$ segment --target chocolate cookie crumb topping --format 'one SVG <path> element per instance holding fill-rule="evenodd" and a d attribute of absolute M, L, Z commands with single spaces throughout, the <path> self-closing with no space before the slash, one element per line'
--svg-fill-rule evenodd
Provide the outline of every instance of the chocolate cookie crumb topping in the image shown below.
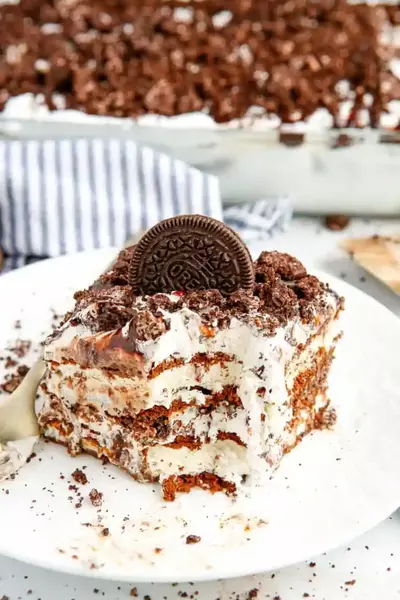
<path fill-rule="evenodd" d="M 136 247 L 129 270 L 129 280 L 136 294 L 151 295 L 162 292 L 218 289 L 225 296 L 240 288 L 252 289 L 254 281 L 254 270 L 250 255 L 246 247 L 237 234 L 221 222 L 211 218 L 199 215 L 183 215 L 160 222 L 146 233 Z"/>
<path fill-rule="evenodd" d="M 245 314 L 253 310 L 258 310 L 260 302 L 258 298 L 254 295 L 253 291 L 243 290 L 238 290 L 229 296 L 227 300 L 227 307 L 232 310 L 234 314 Z"/>
<path fill-rule="evenodd" d="M 275 334 L 277 327 L 296 315 L 307 323 L 313 319 L 316 309 L 324 311 L 322 304 L 324 286 L 316 277 L 308 275 L 301 262 L 288 254 L 277 252 L 263 252 L 252 266 L 252 273 L 255 273 L 255 281 L 250 289 L 238 289 L 224 296 L 219 289 L 192 290 L 188 291 L 180 290 L 174 291 L 170 294 L 158 293 L 145 297 L 134 296 L 133 287 L 127 283 L 122 286 L 121 281 L 127 282 L 134 253 L 132 249 L 122 251 L 110 273 L 103 276 L 90 288 L 75 295 L 76 305 L 71 317 L 71 325 L 82 324 L 88 327 L 91 333 L 95 333 L 121 329 L 128 324 L 128 329 L 123 337 L 131 349 L 135 350 L 137 341 L 146 341 L 157 338 L 170 328 L 170 314 L 185 308 L 198 313 L 202 324 L 209 328 L 226 329 L 234 317 L 263 330 L 270 337 Z M 119 273 L 114 286 L 110 284 L 114 276 L 113 273 Z M 104 286 L 104 276 L 108 283 Z"/>
<path fill-rule="evenodd" d="M 115 285 L 114 287 L 96 288 L 76 293 L 74 297 L 77 302 L 75 313 L 71 321 L 71 325 L 77 325 L 84 322 L 89 328 L 105 331 L 121 328 L 132 318 L 133 314 L 132 304 L 134 299 L 132 289 L 128 286 Z"/>
<path fill-rule="evenodd" d="M 190 292 L 181 297 L 179 304 L 187 307 L 192 310 L 202 310 L 206 309 L 210 307 L 221 307 L 225 304 L 225 300 L 220 291 L 213 289 L 215 290 L 202 290 L 194 292 Z"/>
<path fill-rule="evenodd" d="M 296 258 L 286 253 L 282 253 L 275 251 L 267 252 L 269 251 L 263 251 L 256 262 L 256 266 L 258 267 L 258 272 L 265 272 L 267 277 L 271 277 L 272 273 L 278 275 L 285 280 L 295 280 L 304 277 L 307 273 L 305 268 L 301 262 Z"/>
<path fill-rule="evenodd" d="M 297 309 L 298 298 L 293 290 L 282 282 L 278 282 L 271 286 L 264 284 L 260 289 L 261 307 L 277 318 L 280 322 L 284 322 L 295 316 Z"/>
<path fill-rule="evenodd" d="M 381 21 L 377 13 L 383 7 L 357 6 L 344 0 L 305 1 L 261 0 L 230 0 L 229 4 L 220 0 L 175 0 L 128 2 L 97 0 L 65 1 L 27 1 L 2 3 L 0 25 L 2 48 L 0 56 L 0 111 L 10 97 L 29 92 L 43 95 L 43 103 L 53 110 L 63 107 L 91 114 L 135 118 L 150 112 L 170 116 L 194 112 L 206 112 L 215 122 L 262 118 L 266 115 L 276 115 L 283 124 L 306 119 L 322 107 L 332 115 L 335 126 L 343 126 L 342 100 L 353 102 L 354 106 L 349 122 L 360 124 L 358 113 L 362 110 L 367 113 L 366 121 L 376 128 L 381 113 L 391 100 L 398 98 L 395 77 L 392 85 L 387 86 L 387 53 L 383 52 L 379 38 Z M 398 22 L 398 6 L 385 8 L 392 23 Z M 283 134 L 284 142 L 291 143 L 301 142 L 301 134 L 287 135 Z M 347 90 L 342 92 L 340 82 L 346 82 Z M 252 106 L 257 108 L 257 116 L 252 116 Z M 186 15 L 180 19 L 182 8 Z M 229 6 L 229 15 L 223 15 Z"/>
<path fill-rule="evenodd" d="M 314 276 L 309 275 L 295 282 L 294 290 L 298 298 L 303 298 L 306 300 L 311 300 L 315 298 L 322 292 L 321 282 Z"/>
<path fill-rule="evenodd" d="M 150 297 L 148 301 L 148 305 L 150 310 L 156 313 L 162 310 L 171 312 L 174 310 L 175 304 L 166 294 L 155 294 L 154 296 Z"/>
<path fill-rule="evenodd" d="M 161 335 L 167 331 L 167 323 L 159 316 L 154 315 L 151 311 L 140 312 L 138 311 L 134 313 L 131 324 L 129 334 L 129 338 L 145 341 L 158 338 Z"/>

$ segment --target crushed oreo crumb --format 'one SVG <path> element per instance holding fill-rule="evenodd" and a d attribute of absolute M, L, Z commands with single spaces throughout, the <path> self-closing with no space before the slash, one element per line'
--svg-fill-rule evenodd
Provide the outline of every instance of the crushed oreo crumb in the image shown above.
<path fill-rule="evenodd" d="M 201 537 L 196 535 L 188 535 L 186 538 L 186 544 L 190 545 L 199 543 L 201 541 Z"/>
<path fill-rule="evenodd" d="M 210 307 L 223 307 L 225 303 L 225 299 L 219 291 L 220 290 L 211 289 L 209 290 L 204 290 L 189 292 L 181 296 L 180 302 L 180 306 L 185 306 L 192 310 L 197 311 L 204 310 Z"/>
<path fill-rule="evenodd" d="M 307 273 L 305 268 L 301 262 L 296 258 L 288 254 L 275 251 L 267 252 L 269 251 L 263 251 L 256 262 L 257 267 L 264 269 L 269 273 L 268 269 L 271 269 L 276 275 L 281 277 L 284 280 L 296 280 L 306 276 Z"/>
<path fill-rule="evenodd" d="M 259 293 L 261 302 L 261 308 L 276 317 L 279 321 L 284 322 L 294 317 L 297 311 L 298 299 L 294 291 L 284 283 L 280 281 L 271 286 L 265 284 L 259 289 Z"/>
<path fill-rule="evenodd" d="M 103 498 L 103 494 L 97 490 L 98 489 L 93 488 L 90 493 L 89 496 L 91 502 L 93 506 L 98 507 L 102 505 Z"/>
<path fill-rule="evenodd" d="M 309 275 L 297 281 L 296 281 L 293 288 L 296 294 L 299 299 L 304 299 L 307 301 L 311 301 L 316 298 L 322 293 L 323 289 L 320 281 L 314 276 Z"/>
<path fill-rule="evenodd" d="M 16 366 L 18 363 L 17 361 L 10 356 L 7 356 L 6 358 L 5 365 L 4 365 L 6 369 L 12 368 Z"/>
<path fill-rule="evenodd" d="M 173 298 L 161 293 L 146 297 L 134 297 L 131 287 L 126 283 L 120 283 L 127 280 L 132 248 L 121 253 L 110 274 L 103 275 L 89 289 L 75 294 L 76 305 L 71 318 L 71 325 L 82 323 L 94 333 L 119 330 L 129 322 L 129 327 L 120 341 L 129 352 L 137 350 L 136 341 L 155 340 L 170 328 L 169 314 L 186 307 L 200 315 L 203 334 L 208 337 L 213 335 L 215 330 L 227 328 L 234 317 L 263 330 L 265 335 L 273 336 L 279 326 L 298 316 L 305 322 L 312 321 L 316 312 L 325 310 L 323 299 L 325 288 L 317 278 L 307 274 L 306 269 L 299 260 L 285 253 L 275 252 L 262 252 L 254 264 L 255 280 L 253 291 L 240 289 L 225 297 L 217 290 L 212 289 L 187 292 L 179 291 L 172 293 Z"/>
<path fill-rule="evenodd" d="M 82 485 L 83 485 L 87 484 L 88 480 L 86 474 L 82 471 L 80 469 L 76 469 L 71 475 L 74 480 Z"/>
<path fill-rule="evenodd" d="M 87 290 L 75 293 L 76 307 L 71 322 L 72 325 L 84 324 L 94 331 L 109 331 L 123 327 L 133 316 L 133 295 L 130 287 L 115 286 L 115 287 Z"/>
<path fill-rule="evenodd" d="M 29 370 L 29 367 L 25 365 L 19 365 L 16 370 L 12 373 L 8 373 L 5 377 L 3 381 L 0 385 L 1 390 L 6 393 L 13 393 L 19 386 L 22 382 Z"/>
<path fill-rule="evenodd" d="M 227 299 L 227 308 L 231 309 L 233 316 L 238 315 L 245 314 L 258 309 L 260 304 L 259 298 L 249 291 L 245 290 L 238 290 L 230 295 Z"/>
<path fill-rule="evenodd" d="M 149 298 L 148 303 L 149 308 L 151 312 L 157 313 L 162 310 L 172 312 L 177 305 L 167 296 L 169 295 L 159 293 L 154 295 Z"/>
<path fill-rule="evenodd" d="M 17 340 L 16 340 L 13 346 L 8 349 L 13 353 L 13 354 L 19 358 L 24 358 L 28 353 L 31 348 L 32 342 L 29 340 L 23 340 L 19 339 Z"/>

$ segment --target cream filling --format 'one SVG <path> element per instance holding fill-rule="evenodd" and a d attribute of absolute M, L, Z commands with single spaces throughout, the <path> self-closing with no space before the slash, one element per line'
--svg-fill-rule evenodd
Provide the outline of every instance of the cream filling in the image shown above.
<path fill-rule="evenodd" d="M 247 444 L 247 448 L 242 447 L 229 440 L 206 445 L 197 450 L 166 448 L 160 445 L 149 449 L 149 466 L 152 474 L 165 476 L 185 474 L 195 475 L 208 470 L 229 481 L 238 483 L 242 475 L 250 475 L 257 481 L 269 475 L 278 464 L 287 445 L 292 445 L 300 434 L 304 433 L 309 415 L 309 411 L 305 409 L 295 430 L 290 431 L 286 428 L 293 416 L 292 409 L 287 405 L 283 408 L 273 402 L 265 402 L 267 417 L 260 429 L 260 434 L 257 456 L 252 455 L 254 435 L 246 425 L 246 413 L 240 414 L 236 419 L 236 423 L 230 420 L 226 423 L 228 431 L 238 433 L 241 440 Z M 321 348 L 329 350 L 340 332 L 339 323 L 335 321 L 326 333 L 315 338 L 300 356 L 289 368 L 287 383 L 290 390 L 297 375 L 311 366 L 316 352 Z M 326 396 L 320 395 L 316 400 L 314 412 L 317 412 L 326 405 Z M 219 423 L 214 431 L 210 431 L 215 434 L 219 430 L 224 431 Z M 221 457 L 221 448 L 226 447 L 226 455 Z M 200 433 L 203 429 L 197 424 Z"/>
<path fill-rule="evenodd" d="M 242 475 L 250 472 L 251 468 L 247 449 L 229 440 L 225 440 L 210 444 L 206 444 L 199 450 L 191 450 L 185 447 L 175 449 L 158 446 L 149 448 L 148 457 L 148 467 L 151 474 L 162 479 L 175 475 L 189 474 L 194 475 L 204 472 L 212 473 L 226 480 L 237 484 L 241 483 Z"/>
<path fill-rule="evenodd" d="M 82 370 L 78 364 L 61 364 L 55 369 L 49 367 L 46 378 L 46 384 L 49 392 L 63 399 L 63 403 L 68 407 L 78 403 L 83 406 L 93 405 L 101 412 L 107 411 L 113 414 L 119 415 L 125 410 L 136 413 L 146 407 L 146 395 L 148 391 L 146 379 L 135 377 L 129 378 L 114 374 L 110 376 L 100 369 L 96 368 L 89 368 Z"/>

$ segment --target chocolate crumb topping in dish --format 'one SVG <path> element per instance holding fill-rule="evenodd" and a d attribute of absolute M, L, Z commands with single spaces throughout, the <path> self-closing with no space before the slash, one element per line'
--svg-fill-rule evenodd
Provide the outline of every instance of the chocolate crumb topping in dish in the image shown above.
<path fill-rule="evenodd" d="M 151 295 L 159 292 L 186 291 L 210 289 L 218 289 L 222 294 L 227 295 L 240 288 L 251 289 L 254 281 L 253 265 L 248 250 L 237 234 L 221 222 L 206 216 L 196 215 L 183 215 L 162 221 L 149 230 L 139 242 L 133 255 L 129 273 L 129 280 L 135 292 L 145 295 Z"/>
<path fill-rule="evenodd" d="M 150 113 L 172 116 L 196 112 L 208 113 L 216 123 L 224 123 L 273 114 L 284 124 L 305 120 L 321 108 L 331 113 L 335 126 L 365 126 L 358 113 L 367 112 L 367 123 L 375 127 L 381 114 L 396 96 L 396 78 L 387 67 L 387 52 L 383 52 L 380 37 L 383 11 L 380 7 L 354 4 L 344 0 L 309 2 L 301 0 L 231 0 L 228 4 L 220 0 L 142 0 L 138 2 L 111 2 L 104 0 L 82 0 L 78 2 L 21 0 L 0 6 L 0 36 L 3 50 L 0 54 L 0 111 L 10 98 L 28 92 L 43 96 L 43 101 L 52 110 L 71 108 L 90 114 L 137 118 Z M 393 5 L 386 14 L 393 24 L 399 23 L 399 8 Z M 343 102 L 350 102 L 354 109 L 343 117 Z"/>
<path fill-rule="evenodd" d="M 122 251 L 113 268 L 86 290 L 76 293 L 76 306 L 45 344 L 44 353 L 47 369 L 41 387 L 44 397 L 38 420 L 44 436 L 66 445 L 72 456 L 84 451 L 122 468 L 139 481 L 161 482 L 163 498 L 168 502 L 196 487 L 214 493 L 222 491 L 231 495 L 258 478 L 264 479 L 309 430 L 333 427 L 327 392 L 327 377 L 340 334 L 338 320 L 344 301 L 316 277 L 309 274 L 299 260 L 285 253 L 263 251 L 254 263 L 241 240 L 221 223 L 194 215 L 170 220 L 152 229 L 135 248 Z M 89 497 L 96 506 L 101 499 L 94 489 Z M 82 474 L 75 470 L 73 478 L 83 484 Z"/>

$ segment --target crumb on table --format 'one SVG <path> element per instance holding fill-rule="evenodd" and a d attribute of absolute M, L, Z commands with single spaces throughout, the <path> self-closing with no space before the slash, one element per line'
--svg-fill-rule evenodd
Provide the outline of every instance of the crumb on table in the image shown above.
<path fill-rule="evenodd" d="M 97 507 L 102 505 L 103 498 L 103 494 L 97 490 L 98 489 L 93 488 L 90 493 L 89 496 L 91 502 L 93 506 Z"/>
<path fill-rule="evenodd" d="M 201 541 L 201 537 L 196 535 L 188 535 L 186 538 L 186 544 L 196 544 L 200 542 Z"/>

